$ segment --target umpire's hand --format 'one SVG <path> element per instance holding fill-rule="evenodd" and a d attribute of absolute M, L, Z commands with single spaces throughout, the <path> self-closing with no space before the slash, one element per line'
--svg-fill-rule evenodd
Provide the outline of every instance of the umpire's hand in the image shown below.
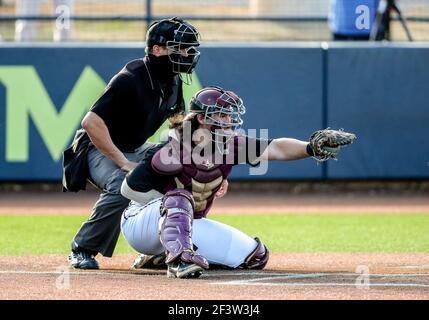
<path fill-rule="evenodd" d="M 138 163 L 130 161 L 128 161 L 120 168 L 123 170 L 127 172 L 129 172 L 136 168 L 138 165 Z"/>

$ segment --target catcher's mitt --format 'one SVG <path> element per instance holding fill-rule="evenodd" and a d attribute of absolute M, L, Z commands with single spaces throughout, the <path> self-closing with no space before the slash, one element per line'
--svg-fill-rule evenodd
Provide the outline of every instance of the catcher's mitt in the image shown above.
<path fill-rule="evenodd" d="M 339 151 L 341 147 L 353 143 L 353 140 L 357 138 L 355 134 L 346 132 L 343 129 L 335 130 L 328 128 L 327 129 L 319 130 L 315 132 L 311 135 L 309 140 L 310 146 L 313 151 L 315 159 L 320 162 L 326 161 L 332 158 L 336 160 Z"/>

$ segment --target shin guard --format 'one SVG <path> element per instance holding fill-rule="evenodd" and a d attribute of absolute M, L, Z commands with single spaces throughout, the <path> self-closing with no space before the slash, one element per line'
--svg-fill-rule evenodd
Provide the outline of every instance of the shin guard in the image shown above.
<path fill-rule="evenodd" d="M 166 193 L 162 200 L 161 207 L 161 214 L 164 218 L 160 230 L 160 240 L 165 249 L 167 256 L 166 261 L 167 265 L 179 259 L 184 262 L 189 263 L 194 263 L 205 269 L 209 267 L 207 260 L 203 257 L 194 252 L 192 240 L 192 229 L 194 202 L 192 194 L 188 191 L 183 189 L 176 189 Z"/>

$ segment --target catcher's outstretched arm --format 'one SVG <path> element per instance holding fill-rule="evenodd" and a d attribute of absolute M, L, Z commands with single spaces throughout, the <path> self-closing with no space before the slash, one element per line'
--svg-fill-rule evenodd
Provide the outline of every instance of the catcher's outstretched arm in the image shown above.
<path fill-rule="evenodd" d="M 296 160 L 305 158 L 311 156 L 319 162 L 326 161 L 330 159 L 336 159 L 341 147 L 352 144 L 356 137 L 354 133 L 345 132 L 343 129 L 335 130 L 329 128 L 316 131 L 310 136 L 309 142 L 299 140 L 290 138 L 279 138 L 273 140 L 258 161 L 269 160 L 281 160 L 285 161 L 290 160 Z"/>
<path fill-rule="evenodd" d="M 305 158 L 310 156 L 307 151 L 308 142 L 295 139 L 291 138 L 278 138 L 273 140 L 265 151 L 260 158 L 260 160 L 281 160 L 285 161 L 292 160 L 297 160 Z"/>

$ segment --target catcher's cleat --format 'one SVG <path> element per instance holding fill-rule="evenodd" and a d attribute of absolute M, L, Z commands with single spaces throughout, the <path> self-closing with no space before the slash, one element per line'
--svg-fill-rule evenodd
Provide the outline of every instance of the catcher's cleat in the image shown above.
<path fill-rule="evenodd" d="M 136 257 L 132 266 L 132 269 L 165 269 L 168 267 L 165 263 L 166 256 L 165 253 L 162 253 L 158 255 L 149 255 L 141 254 Z"/>
<path fill-rule="evenodd" d="M 186 263 L 182 261 L 177 261 L 168 265 L 167 276 L 169 278 L 196 278 L 200 277 L 204 269 L 201 267 L 193 263 Z"/>
<path fill-rule="evenodd" d="M 68 260 L 70 264 L 73 268 L 80 269 L 99 269 L 99 265 L 97 261 L 96 262 L 95 257 L 94 255 L 84 251 L 72 251 L 70 255 L 68 256 Z"/>

